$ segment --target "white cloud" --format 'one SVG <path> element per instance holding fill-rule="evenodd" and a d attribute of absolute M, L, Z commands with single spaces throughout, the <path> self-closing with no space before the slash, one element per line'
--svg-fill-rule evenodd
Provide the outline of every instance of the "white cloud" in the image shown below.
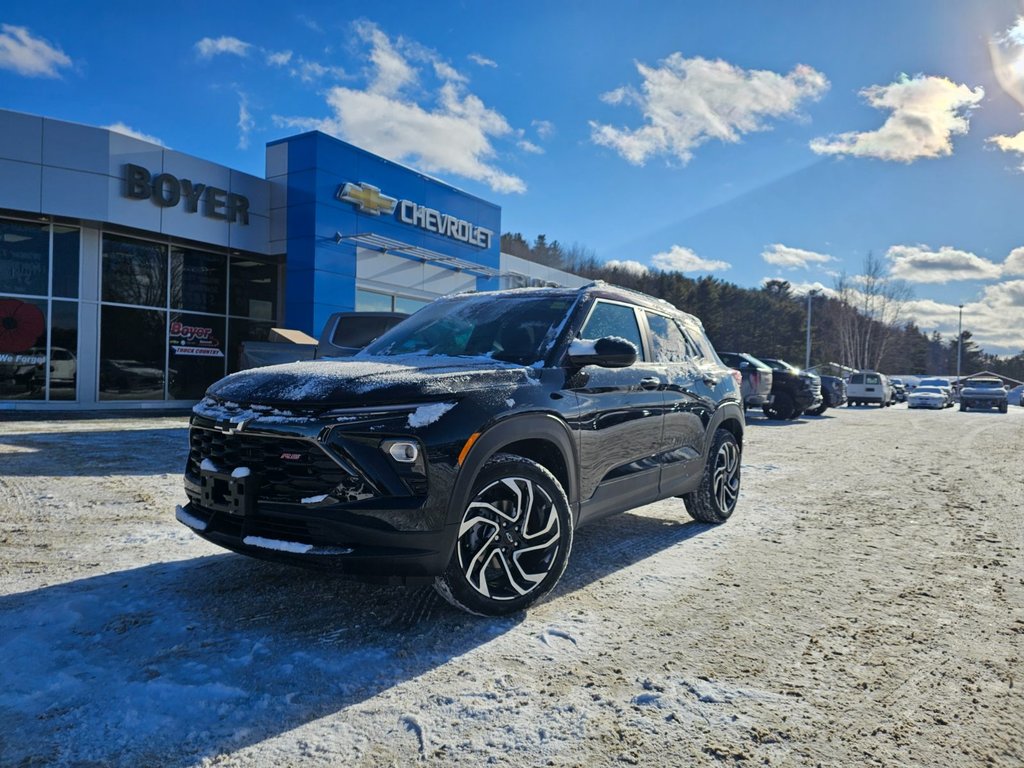
<path fill-rule="evenodd" d="M 468 57 L 469 59 L 478 65 L 484 67 L 497 68 L 498 64 L 493 60 L 476 53 L 471 53 Z"/>
<path fill-rule="evenodd" d="M 386 97 L 397 97 L 405 87 L 414 84 L 417 79 L 417 72 L 406 59 L 392 44 L 389 38 L 375 25 L 369 22 L 356 23 L 356 31 L 363 40 L 371 45 L 371 53 L 370 57 L 373 67 L 369 91 Z"/>
<path fill-rule="evenodd" d="M 217 38 L 204 37 L 195 44 L 198 56 L 202 59 L 209 59 L 220 54 L 228 54 L 246 57 L 252 45 L 237 38 L 229 36 L 224 36 Z"/>
<path fill-rule="evenodd" d="M 238 149 L 245 150 L 249 148 L 249 140 L 250 134 L 256 124 L 248 109 L 248 98 L 243 94 L 239 92 L 239 110 L 237 126 L 239 130 Z"/>
<path fill-rule="evenodd" d="M 544 154 L 544 149 L 530 141 L 523 139 L 516 143 L 520 149 L 531 154 Z"/>
<path fill-rule="evenodd" d="M 987 139 L 986 142 L 993 144 L 1001 151 L 1010 153 L 1011 152 L 1020 155 L 1024 155 L 1024 130 L 1012 136 L 1004 135 L 995 135 Z M 1024 158 L 1018 158 L 1022 161 L 1019 170 L 1024 171 Z"/>
<path fill-rule="evenodd" d="M 326 77 L 333 77 L 337 79 L 341 79 L 345 77 L 345 71 L 340 67 L 330 66 L 326 66 L 314 61 L 310 61 L 303 58 L 299 58 L 295 66 L 291 68 L 290 74 L 304 82 L 311 83 Z"/>
<path fill-rule="evenodd" d="M 283 50 L 285 51 L 273 52 L 268 52 L 266 55 L 266 61 L 268 65 L 282 67 L 288 64 L 292 59 L 294 53 L 290 50 Z"/>
<path fill-rule="evenodd" d="M 137 139 L 166 147 L 165 143 L 157 137 L 143 133 L 134 129 L 122 122 L 118 122 L 101 127 L 112 131 Z"/>
<path fill-rule="evenodd" d="M 776 243 L 767 247 L 761 255 L 765 262 L 778 266 L 789 268 L 806 268 L 813 263 L 826 263 L 836 260 L 828 255 L 802 249 L 786 246 L 780 243 Z"/>
<path fill-rule="evenodd" d="M 952 154 L 952 136 L 967 134 L 969 127 L 968 113 L 979 104 L 984 96 L 984 88 L 957 84 L 946 78 L 920 75 L 910 78 L 905 75 L 890 85 L 874 85 L 860 91 L 871 107 L 892 112 L 882 126 L 875 131 L 847 132 L 825 138 L 820 137 L 810 141 L 810 148 L 817 154 L 848 155 L 908 163 L 923 158 L 934 158 Z"/>
<path fill-rule="evenodd" d="M 815 291 L 817 294 L 833 298 L 838 296 L 838 292 L 833 288 L 818 281 L 808 282 L 796 282 L 790 281 L 779 275 L 773 276 L 766 276 L 761 279 L 760 284 L 763 288 L 769 281 L 783 281 L 789 283 L 791 295 L 804 298 L 809 291 Z"/>
<path fill-rule="evenodd" d="M 531 120 L 531 126 L 535 129 L 538 136 L 541 140 L 548 140 L 555 132 L 555 126 L 551 121 L 545 120 Z"/>
<path fill-rule="evenodd" d="M 962 317 L 963 329 L 970 332 L 973 340 L 988 352 L 1003 355 L 1019 354 L 1023 346 L 1019 329 L 1024 326 L 1024 279 L 987 286 L 977 300 L 964 302 Z M 960 311 L 957 304 L 947 304 L 926 299 L 908 301 L 905 310 L 905 316 L 913 321 L 926 334 L 937 331 L 948 339 L 956 339 Z"/>
<path fill-rule="evenodd" d="M 923 245 L 912 246 L 896 245 L 889 248 L 886 255 L 891 261 L 890 272 L 893 277 L 917 283 L 944 283 L 960 280 L 985 280 L 999 278 L 1002 273 L 1001 265 L 989 261 L 972 253 L 944 246 L 934 251 Z"/>
<path fill-rule="evenodd" d="M 493 143 L 495 139 L 516 140 L 517 135 L 503 115 L 485 105 L 481 99 L 468 91 L 462 79 L 445 78 L 445 67 L 432 66 L 433 74 L 441 80 L 441 86 L 434 91 L 421 82 L 425 72 L 413 66 L 400 49 L 410 50 L 415 58 L 434 64 L 439 60 L 435 54 L 408 43 L 395 44 L 373 24 L 362 22 L 356 26 L 359 37 L 371 46 L 369 84 L 366 90 L 338 86 L 328 89 L 326 99 L 332 114 L 322 118 L 298 117 L 275 117 L 276 124 L 305 129 L 315 128 L 356 144 L 370 151 L 400 162 L 408 162 L 429 173 L 448 173 L 483 182 L 496 192 L 525 192 L 526 186 L 523 180 L 500 169 L 495 163 L 497 152 Z"/>
<path fill-rule="evenodd" d="M 7 69 L 28 77 L 39 77 L 60 78 L 60 69 L 71 67 L 72 61 L 59 47 L 40 37 L 36 37 L 25 27 L 3 24 L 0 29 L 0 68 Z"/>
<path fill-rule="evenodd" d="M 603 94 L 602 101 L 612 105 L 632 105 L 639 108 L 646 124 L 637 129 L 621 128 L 590 121 L 592 141 L 615 150 L 630 163 L 642 166 L 651 156 L 668 155 L 685 164 L 692 158 L 693 150 L 712 139 L 736 144 L 744 134 L 770 129 L 766 119 L 794 116 L 804 100 L 817 100 L 830 86 L 823 74 L 808 66 L 798 65 L 787 76 L 764 70 L 745 70 L 721 60 L 710 61 L 699 57 L 688 59 L 674 52 L 655 67 L 636 62 L 636 67 L 643 81 L 640 92 L 629 85 Z"/>
<path fill-rule="evenodd" d="M 657 253 L 651 257 L 651 262 L 655 267 L 667 271 L 692 272 L 706 272 L 726 270 L 733 266 L 728 262 L 716 260 L 707 260 L 700 257 L 691 249 L 674 244 L 669 251 Z"/>
<path fill-rule="evenodd" d="M 1011 276 L 1024 275 L 1024 247 L 1019 247 L 1012 250 L 1003 264 L 1002 273 L 1005 276 Z"/>
<path fill-rule="evenodd" d="M 617 269 L 621 271 L 636 275 L 645 275 L 650 271 L 648 267 L 638 261 L 632 260 L 609 260 L 604 263 L 604 266 L 610 269 Z"/>

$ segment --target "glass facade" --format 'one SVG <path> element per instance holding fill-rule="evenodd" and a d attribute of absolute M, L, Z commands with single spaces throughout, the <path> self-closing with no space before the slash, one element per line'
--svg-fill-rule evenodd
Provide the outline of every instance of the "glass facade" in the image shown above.
<path fill-rule="evenodd" d="M 75 400 L 77 396 L 78 320 L 79 264 L 81 245 L 81 234 L 79 228 L 13 219 L 0 218 L 0 400 Z"/>
<path fill-rule="evenodd" d="M 102 272 L 99 365 L 99 400 L 199 400 L 208 385 L 236 369 L 243 340 L 265 340 L 278 315 L 279 264 L 104 233 L 102 240 Z"/>

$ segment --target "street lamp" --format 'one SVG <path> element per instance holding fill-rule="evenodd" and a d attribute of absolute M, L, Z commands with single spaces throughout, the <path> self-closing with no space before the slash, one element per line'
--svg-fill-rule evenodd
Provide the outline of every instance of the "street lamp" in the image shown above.
<path fill-rule="evenodd" d="M 819 289 L 810 289 L 807 294 L 807 314 L 806 345 L 805 370 L 810 367 L 811 351 L 811 330 L 812 308 L 812 297 L 820 293 Z"/>
<path fill-rule="evenodd" d="M 961 372 L 962 344 L 962 316 L 963 304 L 959 304 L 958 329 L 957 358 L 956 377 L 958 389 L 959 388 Z"/>

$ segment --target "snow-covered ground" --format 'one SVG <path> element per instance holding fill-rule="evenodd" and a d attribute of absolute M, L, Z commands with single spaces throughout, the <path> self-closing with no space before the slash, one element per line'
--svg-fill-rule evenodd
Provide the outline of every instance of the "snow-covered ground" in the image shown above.
<path fill-rule="evenodd" d="M 425 588 L 373 587 L 226 553 L 198 539 L 174 519 L 186 447 L 184 418 L 0 422 L 0 766 L 163 766 L 590 765 L 1022 766 L 1024 758 L 1024 407 L 1001 414 L 916 411 L 850 407 L 785 424 L 749 417 L 740 508 L 730 522 L 717 528 L 688 521 L 681 501 L 660 502 L 580 529 L 566 575 L 552 597 L 522 616 L 494 621 L 462 615 Z"/>

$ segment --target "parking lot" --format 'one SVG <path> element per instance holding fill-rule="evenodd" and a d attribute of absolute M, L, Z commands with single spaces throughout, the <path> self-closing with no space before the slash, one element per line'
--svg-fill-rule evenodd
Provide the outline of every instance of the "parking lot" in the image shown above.
<path fill-rule="evenodd" d="M 1024 762 L 1024 407 L 1006 413 L 910 410 L 901 406 L 830 409 L 823 416 L 778 422 L 750 413 L 743 459 L 743 491 L 734 519 L 717 527 L 690 522 L 680 500 L 654 504 L 580 529 L 565 577 L 550 598 L 523 615 L 501 620 L 472 618 L 449 607 L 429 589 L 363 585 L 227 553 L 197 538 L 174 520 L 186 450 L 186 419 L 165 417 L 60 421 L 0 421 L 0 765 L 224 766 L 537 765 L 1021 766 Z"/>

